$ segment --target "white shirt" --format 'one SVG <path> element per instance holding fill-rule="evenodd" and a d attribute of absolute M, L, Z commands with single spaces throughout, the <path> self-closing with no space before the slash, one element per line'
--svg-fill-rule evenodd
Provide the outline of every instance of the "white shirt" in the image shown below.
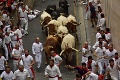
<path fill-rule="evenodd" d="M 22 17 L 26 18 L 25 17 L 27 13 L 26 9 L 24 12 L 20 6 L 19 9 L 20 15 L 18 16 Z"/>
<path fill-rule="evenodd" d="M 45 75 L 47 75 L 51 77 L 56 77 L 58 75 L 60 78 L 62 76 L 58 66 L 55 65 L 51 68 L 49 64 L 45 69 Z"/>
<path fill-rule="evenodd" d="M 118 59 L 112 58 L 114 61 L 116 65 L 118 62 L 119 67 L 120 65 L 120 58 L 118 58 Z"/>
<path fill-rule="evenodd" d="M 83 53 L 88 53 L 86 55 L 82 55 L 86 57 L 91 56 L 91 46 L 89 44 L 87 49 L 83 47 L 82 50 Z"/>
<path fill-rule="evenodd" d="M 96 49 L 99 45 L 99 41 L 97 42 L 93 45 L 93 49 Z M 106 41 L 101 42 L 103 43 L 102 46 L 104 46 L 105 42 Z"/>
<path fill-rule="evenodd" d="M 105 22 L 106 22 L 105 18 L 101 18 L 100 21 L 99 25 L 101 30 L 105 30 L 106 26 L 105 27 Z"/>
<path fill-rule="evenodd" d="M 92 72 L 88 75 L 90 76 L 85 80 L 98 80 L 98 75 Z"/>
<path fill-rule="evenodd" d="M 11 38 L 9 34 L 9 36 L 5 35 L 3 42 L 3 44 L 9 44 L 11 42 Z"/>
<path fill-rule="evenodd" d="M 32 46 L 32 50 L 33 54 L 41 53 L 43 49 L 42 43 L 39 42 L 39 43 L 34 42 Z"/>
<path fill-rule="evenodd" d="M 4 63 L 6 60 L 4 56 L 1 56 L 0 61 L 0 70 L 4 70 L 5 69 L 4 64 Z"/>
<path fill-rule="evenodd" d="M 54 60 L 54 64 L 57 65 L 61 62 L 59 61 L 62 61 L 62 58 L 58 55 L 55 56 L 50 58 Z"/>
<path fill-rule="evenodd" d="M 24 64 L 24 68 L 27 69 L 31 68 L 29 67 L 31 66 L 27 66 L 30 65 L 33 59 L 34 58 L 30 55 L 27 56 L 27 57 L 24 55 L 22 55 L 22 59 Z"/>
<path fill-rule="evenodd" d="M 92 72 L 95 72 L 95 69 L 97 64 L 93 59 L 91 64 L 92 70 Z M 85 62 L 87 66 L 88 63 L 88 60 Z"/>
<path fill-rule="evenodd" d="M 96 38 L 96 42 L 98 42 L 98 39 L 102 37 L 100 33 L 98 32 L 97 31 Z"/>
<path fill-rule="evenodd" d="M 22 53 L 22 49 L 21 48 L 17 49 L 14 48 L 12 51 L 12 55 L 14 55 L 14 58 L 21 58 Z"/>
<path fill-rule="evenodd" d="M 107 40 L 111 39 L 111 33 L 109 33 L 105 34 L 106 41 Z"/>
<path fill-rule="evenodd" d="M 102 49 L 99 47 L 97 47 L 97 49 L 95 51 L 99 57 L 100 57 L 104 56 L 103 51 L 104 53 L 103 47 Z M 103 58 L 99 59 L 98 57 L 97 60 L 98 61 L 103 61 Z"/>
<path fill-rule="evenodd" d="M 22 73 L 19 69 L 15 71 L 14 74 L 14 79 L 19 80 L 26 80 L 29 76 L 30 78 L 30 75 L 28 71 L 29 70 L 24 69 L 24 71 Z"/>
<path fill-rule="evenodd" d="M 108 65 L 107 69 L 110 73 L 110 75 L 116 77 L 118 80 L 119 78 L 119 74 L 118 69 L 116 64 L 115 63 L 112 69 L 110 65 Z"/>
<path fill-rule="evenodd" d="M 18 29 L 13 33 L 18 34 L 18 38 L 22 38 L 22 34 L 20 29 Z"/>
<path fill-rule="evenodd" d="M 11 41 L 17 41 L 17 36 L 13 31 L 10 33 Z"/>
<path fill-rule="evenodd" d="M 108 58 L 113 58 L 113 57 L 117 51 L 114 49 L 112 49 L 114 50 L 110 52 L 109 50 L 110 49 L 106 50 L 106 56 L 110 57 Z"/>
<path fill-rule="evenodd" d="M 9 72 L 11 73 L 5 73 L 7 72 L 3 71 L 0 77 L 1 78 L 4 80 L 13 80 L 14 78 L 13 77 L 14 75 L 12 71 Z"/>

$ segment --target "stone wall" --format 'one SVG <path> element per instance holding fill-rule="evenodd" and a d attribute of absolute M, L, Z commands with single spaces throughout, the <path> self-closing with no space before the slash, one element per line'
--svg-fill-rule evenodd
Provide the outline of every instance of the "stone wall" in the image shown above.
<path fill-rule="evenodd" d="M 107 24 L 107 28 L 108 26 L 111 30 L 112 38 L 112 42 L 114 45 L 115 49 L 117 49 L 117 50 L 120 54 L 120 0 L 101 0 L 103 12 L 105 13 L 105 15 L 107 22 L 106 20 Z"/>

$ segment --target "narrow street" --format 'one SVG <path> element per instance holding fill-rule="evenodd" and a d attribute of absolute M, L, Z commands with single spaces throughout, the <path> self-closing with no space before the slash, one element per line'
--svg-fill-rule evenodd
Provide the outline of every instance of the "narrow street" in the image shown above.
<path fill-rule="evenodd" d="M 24 36 L 23 39 L 24 48 L 26 49 L 26 48 L 30 50 L 30 54 L 31 54 L 33 55 L 31 51 L 32 45 L 32 44 L 37 36 L 38 37 L 39 37 L 41 42 L 42 42 L 44 46 L 46 38 L 45 33 L 44 29 L 42 32 L 41 27 L 39 20 L 40 22 L 40 16 L 38 17 L 33 20 L 29 22 L 29 31 L 28 29 L 29 34 L 28 36 Z M 35 64 L 34 67 L 36 74 L 36 80 L 47 80 L 49 79 L 45 78 L 44 72 L 45 68 L 47 65 L 45 65 L 45 55 L 43 50 L 42 55 L 42 64 L 40 68 L 41 69 L 37 69 Z M 33 9 L 37 9 L 41 11 L 45 9 L 49 4 L 56 4 L 58 8 L 58 6 L 59 0 L 45 0 L 44 2 L 41 0 L 36 0 L 35 4 Z M 75 77 L 75 70 L 70 70 L 64 67 L 65 63 L 65 61 L 63 61 L 63 63 L 61 67 L 60 68 L 63 78 L 63 80 L 73 80 Z M 69 13 L 73 15 L 77 14 L 76 13 L 75 5 L 74 7 L 73 5 L 73 0 L 68 0 L 68 2 L 71 6 L 69 8 Z M 73 61 L 72 62 L 74 67 L 76 64 L 76 58 L 74 54 L 73 59 Z M 60 52 L 61 51 L 58 51 L 58 55 Z M 79 46 L 78 44 L 77 46 Z"/>

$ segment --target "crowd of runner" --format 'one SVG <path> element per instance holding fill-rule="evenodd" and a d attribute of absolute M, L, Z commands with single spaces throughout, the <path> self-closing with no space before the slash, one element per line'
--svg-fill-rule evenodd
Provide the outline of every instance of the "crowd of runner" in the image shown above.
<path fill-rule="evenodd" d="M 35 57 L 35 61 L 33 58 L 29 53 L 29 49 L 24 49 L 23 46 L 22 37 L 28 35 L 28 21 L 33 19 L 39 15 L 40 11 L 36 10 L 30 10 L 28 6 L 24 4 L 21 0 L 15 1 L 10 0 L 11 2 L 3 0 L 0 3 L 0 72 L 1 76 L 0 77 L 4 80 L 23 80 L 30 79 L 35 80 L 35 73 L 33 68 L 33 64 L 37 63 L 37 68 L 40 68 L 42 56 L 41 53 L 43 50 L 43 46 L 38 37 L 35 40 L 35 41 L 32 46 L 32 52 Z M 102 6 L 99 0 L 86 0 L 86 1 L 82 3 L 86 5 L 86 12 L 85 19 L 90 19 L 92 24 L 91 28 L 97 27 L 96 40 L 95 45 L 94 43 L 93 47 L 88 44 L 90 42 L 85 42 L 85 43 L 82 49 L 82 64 L 83 65 L 74 67 L 75 66 L 68 66 L 68 68 L 75 69 L 79 71 L 76 75 L 76 79 L 74 80 L 105 80 L 103 79 L 112 80 L 119 80 L 120 78 L 120 71 L 119 73 L 120 67 L 120 60 L 119 55 L 116 49 L 114 49 L 111 39 L 111 36 L 110 29 L 106 27 L 106 22 L 104 14 L 101 7 Z M 53 49 L 50 53 L 51 54 L 51 58 L 49 64 L 45 69 L 45 76 L 51 80 L 62 80 L 62 75 L 59 68 L 63 60 L 62 59 L 58 54 L 57 55 Z M 17 11 L 18 22 L 16 26 L 14 25 L 13 24 L 13 14 Z M 8 65 L 9 59 L 13 59 L 13 72 L 11 69 Z M 73 1 L 76 2 L 76 0 Z"/>

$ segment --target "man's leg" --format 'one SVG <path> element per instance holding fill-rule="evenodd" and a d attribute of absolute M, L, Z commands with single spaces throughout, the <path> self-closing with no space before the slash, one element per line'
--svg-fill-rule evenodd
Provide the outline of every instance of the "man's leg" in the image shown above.
<path fill-rule="evenodd" d="M 5 52 L 6 60 L 8 60 L 8 49 L 6 45 L 4 45 Z"/>

